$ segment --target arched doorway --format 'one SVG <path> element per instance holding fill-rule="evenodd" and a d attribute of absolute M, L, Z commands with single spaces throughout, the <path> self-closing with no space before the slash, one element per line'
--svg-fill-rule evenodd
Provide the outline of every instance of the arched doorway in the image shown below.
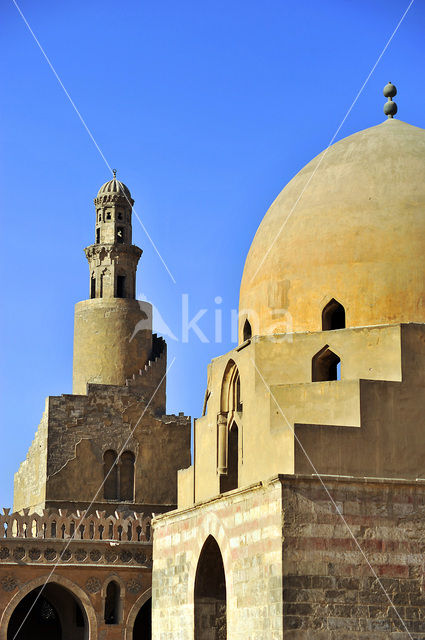
<path fill-rule="evenodd" d="M 133 640 L 151 640 L 151 622 L 152 600 L 150 597 L 141 607 L 136 617 L 133 629 Z"/>
<path fill-rule="evenodd" d="M 194 601 L 195 605 L 195 640 L 227 640 L 226 586 L 224 567 L 220 549 L 215 539 L 209 535 L 204 545 L 201 552 L 196 573 Z"/>
<path fill-rule="evenodd" d="M 82 606 L 69 590 L 54 582 L 45 586 L 36 588 L 26 595 L 17 605 L 11 616 L 7 629 L 7 640 L 86 640 L 88 636 L 88 626 L 86 616 Z"/>

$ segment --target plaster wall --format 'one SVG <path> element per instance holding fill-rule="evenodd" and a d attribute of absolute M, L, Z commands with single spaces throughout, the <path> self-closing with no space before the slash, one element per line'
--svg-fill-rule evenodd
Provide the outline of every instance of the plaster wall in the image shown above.
<path fill-rule="evenodd" d="M 220 493 L 220 476 L 218 472 L 218 416 L 223 410 L 222 383 L 229 363 L 234 362 L 240 374 L 242 410 L 226 412 L 227 428 L 235 421 L 238 427 L 238 486 L 245 486 L 276 473 L 312 473 L 313 469 L 294 438 L 294 430 L 321 473 L 399 477 L 417 477 L 424 466 L 425 451 L 417 425 L 425 389 L 423 341 L 425 334 L 424 326 L 411 324 L 336 330 L 302 334 L 254 337 L 231 352 L 212 361 L 208 371 L 208 401 L 205 415 L 194 422 L 194 469 L 179 476 L 181 506 L 186 506 L 192 501 L 202 501 Z M 341 380 L 312 383 L 312 358 L 326 345 L 341 358 Z M 406 455 L 400 460 L 397 451 L 401 444 Z"/>

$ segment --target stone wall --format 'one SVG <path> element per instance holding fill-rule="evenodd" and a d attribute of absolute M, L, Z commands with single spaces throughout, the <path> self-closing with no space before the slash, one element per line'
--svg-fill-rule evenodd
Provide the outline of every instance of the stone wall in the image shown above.
<path fill-rule="evenodd" d="M 43 508 L 45 500 L 47 472 L 47 446 L 48 424 L 48 401 L 46 401 L 46 409 L 43 415 L 37 431 L 28 451 L 26 458 L 21 464 L 19 470 L 15 473 L 14 480 L 14 499 L 15 511 L 25 507 L 29 507 L 34 511 L 39 511 Z"/>
<path fill-rule="evenodd" d="M 425 640 L 425 481 L 383 480 L 325 477 L 324 482 L 335 503 L 336 508 L 316 476 L 277 476 L 267 483 L 231 492 L 192 507 L 158 517 L 154 522 L 153 607 L 153 640 L 193 640 L 195 613 L 195 577 L 204 542 L 213 535 L 223 556 L 227 596 L 227 640 Z M 217 638 L 218 628 L 211 630 L 206 623 L 199 626 L 206 638 Z M 213 602 L 210 607 L 210 616 L 214 617 Z"/>
<path fill-rule="evenodd" d="M 143 510 L 144 505 L 151 505 L 154 513 L 175 507 L 177 500 L 177 470 L 190 464 L 190 420 L 187 416 L 156 415 L 158 407 L 148 406 L 145 397 L 129 386 L 89 385 L 87 395 L 66 395 L 49 397 L 47 401 L 47 413 L 43 419 L 40 432 L 16 476 L 14 506 L 15 511 L 28 507 L 65 507 L 71 509 L 86 508 L 94 498 L 95 508 Z M 135 455 L 134 501 L 123 504 L 113 503 L 108 506 L 100 489 L 104 476 L 103 455 L 109 448 L 119 453 L 123 447 Z M 39 448 L 39 441 L 44 442 L 44 448 Z M 39 494 L 43 487 L 46 494 Z M 39 472 L 44 469 L 44 476 Z"/>
<path fill-rule="evenodd" d="M 284 640 L 371 640 L 406 639 L 424 640 L 425 633 L 425 481 L 416 483 L 325 478 L 324 481 L 341 514 L 339 515 L 319 481 L 315 479 L 285 477 L 283 481 L 284 548 Z M 367 562 L 357 545 L 356 540 L 367 557 Z M 397 610 L 392 607 L 384 589 Z"/>
<path fill-rule="evenodd" d="M 209 536 L 213 536 L 220 547 L 226 579 L 227 603 L 227 639 L 232 640 L 274 640 L 282 637 L 282 544 L 281 485 L 278 480 L 265 486 L 261 484 L 231 492 L 220 498 L 203 503 L 195 508 L 179 511 L 157 518 L 154 522 L 153 616 L 153 640 L 194 640 L 194 593 L 196 570 L 202 549 Z M 220 636 L 223 620 L 217 626 L 214 640 Z M 202 628 L 203 637 L 212 637 L 207 628 Z"/>
<path fill-rule="evenodd" d="M 0 640 L 6 640 L 9 622 L 20 601 L 34 590 L 48 583 L 45 593 L 50 600 L 49 589 L 56 586 L 64 587 L 67 593 L 72 594 L 84 612 L 90 633 L 85 636 L 91 640 L 115 640 L 133 637 L 132 631 L 139 610 L 151 596 L 152 544 L 149 531 L 150 518 L 148 514 L 134 514 L 130 517 L 109 517 L 102 513 L 85 518 L 79 513 L 73 514 L 55 510 L 44 511 L 42 515 L 8 513 L 7 508 L 0 517 Z M 119 586 L 119 618 L 116 624 L 105 624 L 105 602 L 106 586 L 113 579 Z M 65 627 L 63 640 L 76 640 Z"/>

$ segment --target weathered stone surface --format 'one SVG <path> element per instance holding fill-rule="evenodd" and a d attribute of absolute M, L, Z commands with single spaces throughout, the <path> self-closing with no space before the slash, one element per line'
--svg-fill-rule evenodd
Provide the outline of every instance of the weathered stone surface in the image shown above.
<path fill-rule="evenodd" d="M 171 639 L 177 624 L 181 640 L 193 639 L 194 599 L 194 579 L 203 543 L 212 534 L 221 548 L 226 577 L 227 599 L 227 631 L 229 640 L 283 639 L 362 640 L 407 638 L 407 629 L 415 640 L 423 640 L 425 629 L 425 590 L 423 553 L 425 542 L 425 482 L 359 480 L 327 477 L 323 480 L 337 506 L 337 510 L 317 478 L 302 476 L 281 476 L 273 481 L 230 493 L 187 509 L 158 517 L 154 523 L 153 625 L 156 640 Z"/>

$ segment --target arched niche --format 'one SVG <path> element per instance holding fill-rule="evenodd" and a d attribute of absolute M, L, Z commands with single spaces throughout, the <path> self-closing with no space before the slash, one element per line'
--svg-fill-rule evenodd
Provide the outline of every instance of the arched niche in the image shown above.
<path fill-rule="evenodd" d="M 227 601 L 225 572 L 221 552 L 217 542 L 214 537 L 210 535 L 205 542 L 200 554 L 196 571 L 194 591 L 194 640 L 207 640 L 214 638 L 227 639 Z"/>
<path fill-rule="evenodd" d="M 326 345 L 317 353 L 315 355 L 312 360 L 312 382 L 325 381 L 332 381 L 340 379 L 340 364 L 341 362 L 339 356 L 336 354 Z"/>
<path fill-rule="evenodd" d="M 243 328 L 243 341 L 245 341 L 251 339 L 252 335 L 252 330 L 251 325 L 248 319 L 246 319 Z"/>
<path fill-rule="evenodd" d="M 322 331 L 332 330 L 336 330 L 341 329 L 346 327 L 345 310 L 343 305 L 333 298 L 326 305 L 323 309 L 322 314 Z"/>

